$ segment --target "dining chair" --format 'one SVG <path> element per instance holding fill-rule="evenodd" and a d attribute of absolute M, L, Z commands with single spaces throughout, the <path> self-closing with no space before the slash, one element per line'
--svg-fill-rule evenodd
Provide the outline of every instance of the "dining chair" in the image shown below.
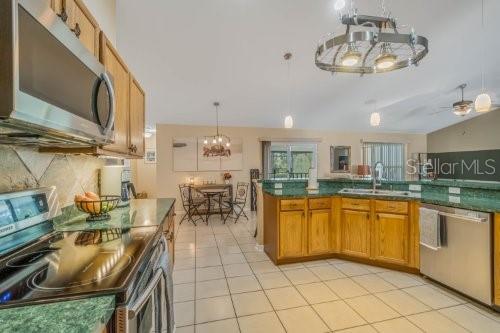
<path fill-rule="evenodd" d="M 187 219 L 191 222 L 196 226 L 196 221 L 199 219 L 203 220 L 202 216 L 197 208 L 199 208 L 206 203 L 206 199 L 199 197 L 193 197 L 191 193 L 191 189 L 190 185 L 186 184 L 180 184 L 179 187 L 183 208 L 185 212 L 184 216 L 180 220 L 179 224 L 182 224 L 183 221 Z M 198 216 L 195 220 L 193 216 Z"/>
<path fill-rule="evenodd" d="M 242 214 L 248 221 L 248 217 L 244 211 L 244 206 L 245 208 L 248 193 L 249 183 L 243 182 L 238 182 L 236 187 L 236 191 L 234 199 L 231 203 L 231 210 L 225 218 L 224 223 L 228 218 L 232 218 L 237 222 Z M 232 217 L 231 214 L 235 214 Z"/>

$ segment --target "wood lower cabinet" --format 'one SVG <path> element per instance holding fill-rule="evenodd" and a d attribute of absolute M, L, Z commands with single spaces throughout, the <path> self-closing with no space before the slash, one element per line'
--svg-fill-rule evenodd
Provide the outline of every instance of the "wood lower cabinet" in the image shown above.
<path fill-rule="evenodd" d="M 100 29 L 98 23 L 84 4 L 82 0 L 52 0 L 52 8 L 61 19 L 65 22 L 68 27 L 88 50 L 97 57 L 99 57 L 99 37 Z"/>
<path fill-rule="evenodd" d="M 130 153 L 128 136 L 129 130 L 129 114 L 130 92 L 130 73 L 125 63 L 111 43 L 102 32 L 101 35 L 101 50 L 100 59 L 109 73 L 113 76 L 113 80 L 115 96 L 115 113 L 114 136 L 114 144 L 106 145 L 104 149 L 124 154 Z"/>
<path fill-rule="evenodd" d="M 165 237 L 166 237 L 169 254 L 170 264 L 171 269 L 173 269 L 175 260 L 175 214 L 173 206 L 167 217 L 165 233 Z"/>
<path fill-rule="evenodd" d="M 279 213 L 279 258 L 286 258 L 301 257 L 306 254 L 306 224 L 305 213 L 302 209 L 298 211 L 284 211 Z"/>
<path fill-rule="evenodd" d="M 343 208 L 341 218 L 341 252 L 348 255 L 366 258 L 370 257 L 370 213 L 367 211 L 360 211 L 344 209 Z"/>
<path fill-rule="evenodd" d="M 494 220 L 494 285 L 495 283 L 494 290 L 494 303 L 500 307 L 500 213 L 496 213 Z"/>
<path fill-rule="evenodd" d="M 340 197 L 279 199 L 279 197 L 264 193 L 264 250 L 276 264 L 337 257 L 355 260 L 364 263 L 413 272 L 418 271 L 419 261 L 418 202 L 361 198 Z"/>
<path fill-rule="evenodd" d="M 373 230 L 373 248 L 374 252 L 372 256 L 374 259 L 396 264 L 404 265 L 408 265 L 409 237 L 409 220 L 408 215 L 381 213 L 376 213 Z"/>
<path fill-rule="evenodd" d="M 307 223 L 308 245 L 308 255 L 315 255 L 329 253 L 331 250 L 331 240 L 332 235 L 331 228 L 331 210 L 329 209 L 310 210 Z"/>

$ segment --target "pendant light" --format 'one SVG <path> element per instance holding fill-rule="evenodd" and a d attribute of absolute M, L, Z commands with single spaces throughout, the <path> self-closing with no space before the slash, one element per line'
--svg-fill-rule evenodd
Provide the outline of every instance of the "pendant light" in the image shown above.
<path fill-rule="evenodd" d="M 374 105 L 374 112 L 371 113 L 370 118 L 370 125 L 373 127 L 377 127 L 379 126 L 381 121 L 381 117 L 379 112 L 377 112 L 377 105 L 375 100 L 370 100 L 372 101 L 367 101 L 367 103 L 373 103 Z"/>
<path fill-rule="evenodd" d="M 287 63 L 287 70 L 288 90 L 288 112 L 292 111 L 291 110 L 291 89 L 290 68 L 290 60 L 292 57 L 292 53 L 288 52 L 284 54 L 284 58 Z M 293 127 L 293 118 L 290 114 L 285 117 L 284 123 L 284 127 L 288 129 L 294 128 Z"/>
<path fill-rule="evenodd" d="M 481 5 L 481 25 L 482 29 L 481 40 L 482 57 L 481 74 L 481 79 L 482 93 L 477 96 L 475 100 L 475 111 L 481 113 L 490 111 L 492 102 L 490 96 L 485 92 L 484 85 L 484 71 L 485 53 L 484 32 L 485 34 L 484 27 L 484 0 L 482 0 Z"/>
<path fill-rule="evenodd" d="M 370 117 L 370 125 L 373 127 L 378 127 L 380 125 L 381 119 L 380 114 L 377 112 L 373 112 Z"/>
<path fill-rule="evenodd" d="M 213 104 L 215 108 L 216 116 L 216 134 L 214 135 L 205 136 L 203 142 L 203 155 L 206 157 L 213 157 L 218 156 L 225 157 L 229 157 L 230 153 L 229 148 L 231 144 L 231 139 L 226 135 L 220 133 L 219 128 L 219 110 L 220 102 L 214 102 Z"/>

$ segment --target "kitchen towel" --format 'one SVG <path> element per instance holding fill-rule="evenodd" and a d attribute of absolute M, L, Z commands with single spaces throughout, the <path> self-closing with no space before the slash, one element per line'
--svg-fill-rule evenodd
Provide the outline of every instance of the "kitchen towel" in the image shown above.
<path fill-rule="evenodd" d="M 420 217 L 419 221 L 420 233 L 420 244 L 430 249 L 434 250 L 438 250 L 441 246 L 440 239 L 440 220 L 438 211 L 422 207 L 420 209 Z"/>

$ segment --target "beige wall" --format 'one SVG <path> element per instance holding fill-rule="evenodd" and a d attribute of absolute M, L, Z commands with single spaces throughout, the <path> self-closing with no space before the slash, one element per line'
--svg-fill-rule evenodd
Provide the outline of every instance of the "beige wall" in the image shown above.
<path fill-rule="evenodd" d="M 116 44 L 116 0 L 84 0 L 85 4 L 98 22 L 101 29 L 111 41 L 115 46 Z"/>
<path fill-rule="evenodd" d="M 427 152 L 442 152 L 465 151 L 500 149 L 500 110 L 492 111 L 491 112 L 439 130 L 428 134 L 427 139 Z"/>
<path fill-rule="evenodd" d="M 253 168 L 261 169 L 261 146 L 259 138 L 319 138 L 323 141 L 318 144 L 318 177 L 330 177 L 329 150 L 331 145 L 347 145 L 352 147 L 352 160 L 353 166 L 361 162 L 361 141 L 397 142 L 408 144 L 408 153 L 426 152 L 426 136 L 418 134 L 368 133 L 347 133 L 294 129 L 290 130 L 282 129 L 233 127 L 223 127 L 222 132 L 231 137 L 238 137 L 243 139 L 243 171 L 231 171 L 234 184 L 238 181 L 249 181 L 249 170 Z M 222 181 L 221 172 L 173 172 L 172 139 L 176 137 L 195 137 L 213 133 L 214 126 L 188 126 L 164 124 L 157 125 L 156 142 L 157 152 L 156 177 L 154 184 L 151 176 L 154 172 L 149 168 L 145 171 L 139 161 L 135 177 L 140 189 L 148 188 L 159 197 L 178 197 L 178 184 L 186 182 L 189 177 L 195 177 L 201 180 L 211 180 Z"/>

